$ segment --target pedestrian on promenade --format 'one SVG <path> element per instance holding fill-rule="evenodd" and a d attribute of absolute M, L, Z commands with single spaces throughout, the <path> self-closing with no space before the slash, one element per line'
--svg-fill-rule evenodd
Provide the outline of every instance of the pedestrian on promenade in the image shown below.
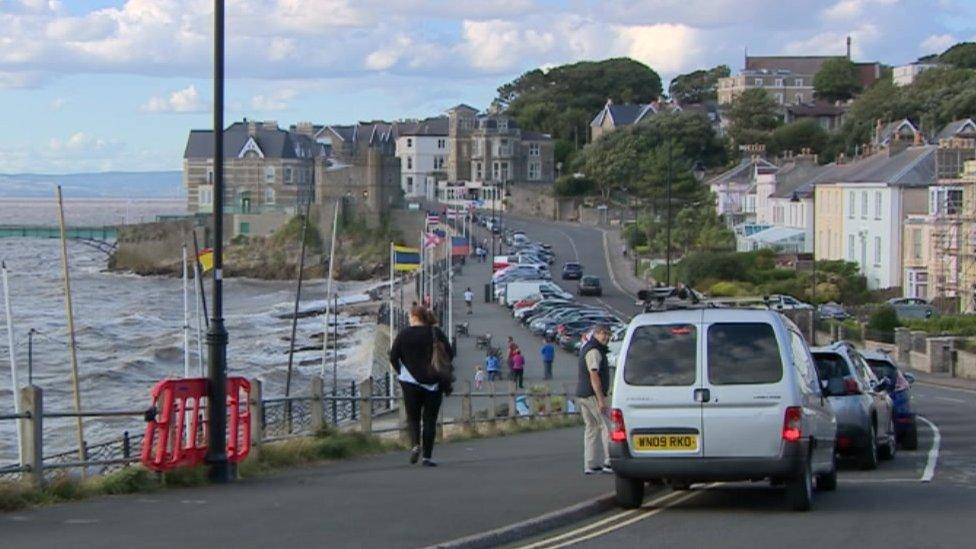
<path fill-rule="evenodd" d="M 515 381 L 518 389 L 524 388 L 523 384 L 525 363 L 525 359 L 518 347 L 516 347 L 512 358 L 512 371 L 513 381 Z"/>
<path fill-rule="evenodd" d="M 500 361 L 499 356 L 490 349 L 489 348 L 485 360 L 485 367 L 488 377 L 488 381 L 492 382 L 500 379 Z"/>
<path fill-rule="evenodd" d="M 508 372 L 508 377 L 510 380 L 514 379 L 514 375 L 512 370 L 513 362 L 513 358 L 516 351 L 518 347 L 514 340 L 512 336 L 507 336 L 507 348 L 506 365 Z"/>
<path fill-rule="evenodd" d="M 485 373 L 480 365 L 476 367 L 476 371 L 474 376 L 475 386 L 476 390 L 481 390 L 483 386 L 483 383 L 485 379 Z"/>
<path fill-rule="evenodd" d="M 552 369 L 555 353 L 555 348 L 551 341 L 547 339 L 541 349 L 541 354 L 544 367 L 544 380 L 552 380 Z"/>
<path fill-rule="evenodd" d="M 444 333 L 435 325 L 436 321 L 430 310 L 421 306 L 414 306 L 409 313 L 409 326 L 398 333 L 390 351 L 390 362 L 397 375 L 401 386 L 411 442 L 410 463 L 416 463 L 422 454 L 424 466 L 432 467 L 437 465 L 431 460 L 436 431 L 436 422 L 444 391 L 451 392 L 450 381 L 443 378 L 434 365 L 435 345 L 440 345 L 452 360 L 456 354 Z"/>
<path fill-rule="evenodd" d="M 467 314 L 469 315 L 473 314 L 473 306 L 474 294 L 470 287 L 469 287 L 464 291 L 463 295 L 467 310 Z"/>
<path fill-rule="evenodd" d="M 607 344 L 610 338 L 610 330 L 604 325 L 599 325 L 593 330 L 593 335 L 580 350 L 578 364 L 578 384 L 576 392 L 585 426 L 584 437 L 584 474 L 603 473 L 612 473 L 609 464 L 609 426 L 607 395 L 610 381 L 607 354 Z"/>

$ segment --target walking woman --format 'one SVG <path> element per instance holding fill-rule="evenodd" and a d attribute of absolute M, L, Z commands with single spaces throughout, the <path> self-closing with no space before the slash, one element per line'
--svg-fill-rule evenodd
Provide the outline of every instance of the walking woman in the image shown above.
<path fill-rule="evenodd" d="M 409 312 L 409 326 L 398 333 L 390 351 L 390 363 L 397 373 L 404 399 L 408 428 L 411 439 L 410 463 L 416 463 L 422 454 L 424 466 L 432 467 L 437 465 L 431 460 L 436 431 L 436 421 L 444 393 L 452 390 L 450 376 L 438 371 L 434 364 L 435 344 L 440 346 L 452 360 L 455 353 L 444 333 L 435 326 L 435 318 L 431 311 L 425 307 L 415 305 Z"/>

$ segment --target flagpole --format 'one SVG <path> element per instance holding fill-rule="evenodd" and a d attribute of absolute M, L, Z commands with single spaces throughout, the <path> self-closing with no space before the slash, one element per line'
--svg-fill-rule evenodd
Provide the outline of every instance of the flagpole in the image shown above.
<path fill-rule="evenodd" d="M 190 360 L 189 353 L 190 347 L 189 338 L 190 332 L 189 313 L 188 290 L 188 271 L 187 248 L 185 242 L 182 247 L 182 281 L 183 303 L 183 333 L 184 367 L 184 378 L 190 378 Z"/>
<path fill-rule="evenodd" d="M 453 319 L 453 236 L 449 236 L 446 240 L 448 252 L 447 257 L 448 275 L 447 273 L 448 289 L 447 309 L 448 315 L 449 341 L 453 347 L 455 333 Z"/>
<path fill-rule="evenodd" d="M 390 275 L 389 288 L 388 305 L 389 327 L 389 336 L 390 348 L 392 348 L 394 329 L 394 321 L 393 298 L 395 283 L 394 279 L 395 273 L 395 257 L 394 242 L 390 241 Z"/>
<path fill-rule="evenodd" d="M 13 319 L 9 294 L 9 284 L 7 268 L 5 262 L 0 261 L 0 270 L 2 274 L 3 296 L 6 320 L 9 352 L 9 359 L 11 372 L 12 392 L 15 414 L 19 415 L 22 411 L 18 392 L 19 388 L 15 355 L 15 350 L 13 326 Z M 23 443 L 23 421 L 17 421 L 18 451 L 19 464 L 24 465 Z"/>
<path fill-rule="evenodd" d="M 67 324 L 68 347 L 72 378 L 74 408 L 77 415 L 76 420 L 78 451 L 79 461 L 86 461 L 83 424 L 78 374 L 76 335 L 75 337 L 73 310 L 67 250 L 66 226 L 64 218 L 62 193 L 60 184 L 56 190 L 56 195 L 58 206 L 61 245 L 62 251 L 62 263 L 65 297 L 65 308 Z M 83 476 L 87 476 L 87 469 L 83 469 Z"/>
<path fill-rule="evenodd" d="M 331 239 L 329 266 L 329 271 L 327 279 L 326 297 L 326 305 L 325 314 L 323 318 L 323 346 L 320 377 L 324 380 L 326 374 L 327 358 L 327 343 L 329 332 L 329 317 L 333 280 L 335 251 L 338 222 L 339 202 L 337 199 L 334 209 L 334 215 Z M 334 343 L 335 347 L 334 352 L 338 349 L 335 341 Z"/>
<path fill-rule="evenodd" d="M 200 378 L 205 376 L 203 361 L 203 336 L 201 320 L 201 292 L 199 284 L 194 284 L 195 292 L 195 320 L 197 336 L 198 366 Z M 199 263 L 195 261 L 194 271 L 196 279 L 200 279 L 201 275 Z"/>

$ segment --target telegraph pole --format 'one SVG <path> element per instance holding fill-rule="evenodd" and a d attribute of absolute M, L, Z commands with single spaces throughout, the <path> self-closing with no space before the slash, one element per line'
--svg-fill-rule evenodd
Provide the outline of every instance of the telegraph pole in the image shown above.
<path fill-rule="evenodd" d="M 209 478 L 214 483 L 227 483 L 233 480 L 232 470 L 229 465 L 226 450 L 226 366 L 228 335 L 222 315 L 223 302 L 222 287 L 223 211 L 224 206 L 223 153 L 224 45 L 224 0 L 214 0 L 214 94 L 213 117 L 213 162 L 214 184 L 213 211 L 214 256 L 213 263 L 213 314 L 207 334 L 208 360 L 208 448 L 206 460 L 210 467 Z"/>
<path fill-rule="evenodd" d="M 669 137 L 667 150 L 668 158 L 667 166 L 666 187 L 667 217 L 666 238 L 667 242 L 666 247 L 666 270 L 667 286 L 671 286 L 672 282 L 671 277 L 672 249 L 671 235 L 672 223 L 671 183 L 672 173 L 672 139 Z"/>

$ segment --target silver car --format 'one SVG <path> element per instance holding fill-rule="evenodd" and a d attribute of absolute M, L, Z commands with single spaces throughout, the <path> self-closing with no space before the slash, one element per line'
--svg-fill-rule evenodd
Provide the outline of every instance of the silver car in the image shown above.
<path fill-rule="evenodd" d="M 886 391 L 889 381 L 883 378 L 879 380 L 867 365 L 863 358 L 850 343 L 838 342 L 828 346 L 811 349 L 823 390 L 824 395 L 828 397 L 837 418 L 837 447 L 838 453 L 855 457 L 862 469 L 876 469 L 879 459 L 893 459 L 897 449 L 892 401 Z"/>

